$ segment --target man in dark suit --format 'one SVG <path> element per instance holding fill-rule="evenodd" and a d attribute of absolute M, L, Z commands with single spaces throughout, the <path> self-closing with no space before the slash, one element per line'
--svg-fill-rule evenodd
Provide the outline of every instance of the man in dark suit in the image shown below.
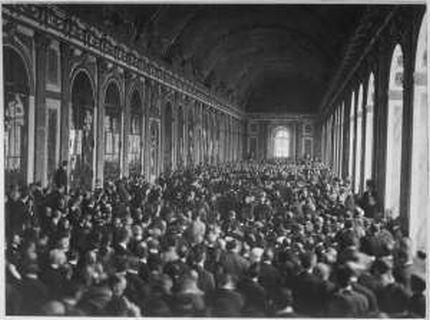
<path fill-rule="evenodd" d="M 264 288 L 267 294 L 269 299 L 273 301 L 279 296 L 279 292 L 280 284 L 282 280 L 281 275 L 278 269 L 273 265 L 274 253 L 272 249 L 268 248 L 263 254 L 262 261 L 260 265 L 260 269 L 259 282 Z"/>
<path fill-rule="evenodd" d="M 262 192 L 260 195 L 259 203 L 255 206 L 254 210 L 254 214 L 255 220 L 260 221 L 266 221 L 272 214 L 272 208 L 268 205 L 268 201 L 266 197 L 266 193 Z"/>
<path fill-rule="evenodd" d="M 242 276 L 249 266 L 249 262 L 238 253 L 238 248 L 236 240 L 230 240 L 226 246 L 227 252 L 221 259 L 221 265 L 225 273 L 229 273 L 234 275 L 239 278 Z"/>
<path fill-rule="evenodd" d="M 367 180 L 366 183 L 366 190 L 361 198 L 359 202 L 360 206 L 365 212 L 365 216 L 369 218 L 376 218 L 377 216 L 378 210 L 380 209 L 377 203 L 377 194 L 375 189 L 375 185 L 373 181 L 374 180 Z"/>
<path fill-rule="evenodd" d="M 217 317 L 240 317 L 244 304 L 244 299 L 242 295 L 236 291 L 235 277 L 233 274 L 225 273 L 220 276 L 219 285 L 219 289 L 215 293 L 213 303 L 212 316 Z"/>
<path fill-rule="evenodd" d="M 196 246 L 192 252 L 192 260 L 191 264 L 198 274 L 198 278 L 197 285 L 199 289 L 203 291 L 205 295 L 206 305 L 209 305 L 213 294 L 215 290 L 215 282 L 213 274 L 209 271 L 204 268 L 206 257 L 206 253 L 203 246 Z"/>
<path fill-rule="evenodd" d="M 67 176 L 67 168 L 68 162 L 63 160 L 60 166 L 56 171 L 54 175 L 54 182 L 57 188 L 59 189 L 63 187 L 66 191 L 67 189 L 67 185 L 68 181 Z"/>
<path fill-rule="evenodd" d="M 293 281 L 293 296 L 295 303 L 296 312 L 301 315 L 310 316 L 317 316 L 323 314 L 323 299 L 320 298 L 325 294 L 323 291 L 323 282 L 313 273 L 317 260 L 314 252 L 305 252 L 301 258 L 302 266 L 304 270 L 297 275 Z"/>
<path fill-rule="evenodd" d="M 124 227 L 118 230 L 116 239 L 117 241 L 114 247 L 115 252 L 115 256 L 120 257 L 128 257 L 132 255 L 132 252 L 130 251 L 128 247 L 131 237 L 131 232 L 127 229 Z"/>
<path fill-rule="evenodd" d="M 139 270 L 140 264 L 137 258 L 129 258 L 126 262 L 125 266 L 127 268 L 125 276 L 127 285 L 124 293 L 127 298 L 132 302 L 138 306 L 142 310 L 144 310 L 145 302 L 149 295 L 150 290 L 149 287 L 139 275 Z"/>
<path fill-rule="evenodd" d="M 23 266 L 23 279 L 21 283 L 18 288 L 20 294 L 22 299 L 21 309 L 19 314 L 24 315 L 32 315 L 39 314 L 41 306 L 47 302 L 50 298 L 50 293 L 48 287 L 38 278 L 39 268 L 36 263 L 30 263 Z"/>
<path fill-rule="evenodd" d="M 64 266 L 67 261 L 66 255 L 63 250 L 57 249 L 52 249 L 49 253 L 49 265 L 42 268 L 40 278 L 48 288 L 52 299 L 59 299 L 63 294 L 63 289 L 67 281 L 66 274 Z"/>
<path fill-rule="evenodd" d="M 13 234 L 17 233 L 20 234 L 23 230 L 24 225 L 28 217 L 28 209 L 26 205 L 21 198 L 21 194 L 20 190 L 18 186 L 14 186 L 9 194 L 7 199 L 5 211 L 6 215 L 6 235 L 8 240 L 12 239 Z"/>
<path fill-rule="evenodd" d="M 258 283 L 258 279 L 260 274 L 261 269 L 259 264 L 255 263 L 249 269 L 246 273 L 244 278 L 238 283 L 238 290 L 242 295 L 244 297 L 245 303 L 243 310 L 243 316 L 264 317 L 266 314 L 266 292 L 263 286 Z"/>
<path fill-rule="evenodd" d="M 346 266 L 342 266 L 336 272 L 339 290 L 334 294 L 328 305 L 327 312 L 329 316 L 336 317 L 340 316 L 345 317 L 364 317 L 368 315 L 369 309 L 369 303 L 365 295 L 362 294 L 353 289 L 352 284 L 352 279 L 354 275 L 353 270 Z"/>

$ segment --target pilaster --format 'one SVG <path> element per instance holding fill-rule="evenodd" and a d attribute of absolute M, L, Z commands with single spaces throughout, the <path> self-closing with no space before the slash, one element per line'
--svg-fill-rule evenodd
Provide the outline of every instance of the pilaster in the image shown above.
<path fill-rule="evenodd" d="M 35 117 L 35 129 L 36 134 L 35 141 L 35 160 L 35 180 L 41 182 L 44 187 L 48 184 L 47 169 L 47 133 L 48 127 L 46 121 L 46 93 L 45 89 L 46 85 L 46 54 L 49 43 L 49 39 L 43 34 L 37 33 L 35 34 L 36 54 L 36 97 L 35 110 L 36 108 Z"/>

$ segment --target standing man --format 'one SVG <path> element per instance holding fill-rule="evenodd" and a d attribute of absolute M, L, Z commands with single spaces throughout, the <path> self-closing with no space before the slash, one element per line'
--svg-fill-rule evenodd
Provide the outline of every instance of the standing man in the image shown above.
<path fill-rule="evenodd" d="M 56 171 L 54 175 L 54 182 L 57 188 L 59 189 L 62 187 L 64 187 L 65 192 L 67 189 L 68 180 L 67 175 L 67 168 L 68 162 L 66 161 L 62 161 L 60 166 Z"/>

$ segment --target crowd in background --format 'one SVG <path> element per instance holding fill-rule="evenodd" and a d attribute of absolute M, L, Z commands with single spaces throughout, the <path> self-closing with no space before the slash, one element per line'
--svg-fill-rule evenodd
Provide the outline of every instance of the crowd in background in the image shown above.
<path fill-rule="evenodd" d="M 425 278 L 416 268 L 416 261 L 425 261 L 425 252 L 412 252 L 410 239 L 403 235 L 398 221 L 385 217 L 378 203 L 378 196 L 372 182 L 368 181 L 366 192 L 359 196 L 352 194 L 349 181 L 334 176 L 330 169 L 316 161 L 304 161 L 299 163 L 274 162 L 268 163 L 241 162 L 219 166 L 201 166 L 162 174 L 155 183 L 149 183 L 142 177 L 124 178 L 91 191 L 67 190 L 67 168 L 59 169 L 51 186 L 43 189 L 36 183 L 24 188 L 16 186 L 9 188 L 5 205 L 6 225 L 6 313 L 10 315 L 122 316 L 311 317 L 425 317 Z"/>

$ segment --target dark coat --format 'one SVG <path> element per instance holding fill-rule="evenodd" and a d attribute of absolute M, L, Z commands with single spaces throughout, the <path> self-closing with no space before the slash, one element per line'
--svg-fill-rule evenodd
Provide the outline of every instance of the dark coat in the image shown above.
<path fill-rule="evenodd" d="M 231 252 L 227 252 L 221 259 L 221 265 L 224 271 L 224 272 L 233 274 L 239 277 L 243 276 L 244 272 L 249 268 L 249 262 L 244 258 L 238 254 Z"/>
<path fill-rule="evenodd" d="M 341 290 L 334 295 L 330 302 L 328 306 L 328 316 L 333 317 L 363 317 L 367 315 L 369 310 L 369 304 L 366 297 L 362 294 L 357 292 L 354 290 Z"/>
<path fill-rule="evenodd" d="M 282 282 L 282 278 L 280 273 L 278 269 L 271 264 L 261 263 L 260 270 L 259 282 L 264 288 L 267 294 L 270 299 L 274 299 L 278 296 L 278 292 L 280 285 Z"/>
<path fill-rule="evenodd" d="M 244 305 L 244 300 L 241 294 L 235 291 L 228 290 L 224 289 L 218 289 L 214 296 L 213 303 L 212 316 L 217 317 L 240 317 L 241 315 L 242 309 Z"/>
<path fill-rule="evenodd" d="M 50 297 L 50 293 L 48 288 L 41 280 L 24 277 L 24 278 L 21 284 L 18 288 L 22 301 L 21 309 L 19 314 L 24 315 L 31 315 L 40 314 L 40 309 L 42 305 L 49 301 Z"/>
<path fill-rule="evenodd" d="M 409 295 L 403 285 L 397 283 L 393 283 L 386 286 L 378 292 L 377 296 L 380 310 L 390 315 L 396 315 L 404 313 L 408 309 Z"/>
<path fill-rule="evenodd" d="M 266 315 L 266 291 L 259 283 L 255 282 L 248 278 L 244 278 L 238 285 L 238 290 L 242 295 L 244 297 L 245 303 L 243 310 L 243 315 L 257 317 L 261 316 L 262 317 Z"/>
<path fill-rule="evenodd" d="M 212 296 L 215 290 L 215 282 L 213 274 L 200 266 L 197 266 L 196 268 L 198 275 L 198 280 L 197 284 L 199 289 L 203 291 L 205 294 L 205 299 L 207 303 L 210 302 Z"/>
<path fill-rule="evenodd" d="M 206 309 L 204 297 L 204 294 L 200 293 L 183 293 L 181 292 L 174 295 L 171 300 L 171 308 L 175 316 L 179 316 L 183 317 L 190 316 L 188 317 L 197 316 L 206 316 Z"/>
<path fill-rule="evenodd" d="M 149 294 L 149 288 L 147 284 L 140 278 L 138 274 L 127 273 L 126 278 L 127 282 L 127 286 L 125 292 L 124 292 L 126 296 L 130 301 L 134 303 L 142 309 L 144 308 L 144 303 L 147 298 Z"/>
<path fill-rule="evenodd" d="M 20 233 L 23 229 L 24 224 L 27 218 L 28 212 L 26 205 L 21 200 L 15 201 L 8 199 L 6 206 L 6 234 L 9 240 L 14 233 Z"/>
<path fill-rule="evenodd" d="M 378 302 L 376 296 L 374 292 L 363 285 L 359 283 L 353 283 L 352 286 L 355 291 L 362 294 L 367 298 L 369 305 L 369 312 L 374 315 L 376 315 L 379 311 Z"/>
<path fill-rule="evenodd" d="M 302 314 L 308 316 L 320 315 L 323 311 L 324 306 L 321 298 L 325 293 L 323 289 L 323 284 L 321 280 L 316 276 L 307 272 L 301 272 L 295 279 L 293 285 L 293 295 L 295 303 L 295 309 L 297 313 Z"/>
<path fill-rule="evenodd" d="M 55 269 L 50 266 L 45 266 L 42 270 L 40 277 L 41 281 L 46 285 L 49 290 L 51 298 L 57 300 L 61 298 L 66 281 L 67 281 L 63 270 L 59 269 Z"/>
<path fill-rule="evenodd" d="M 54 182 L 57 187 L 57 188 L 62 186 L 67 187 L 67 180 L 68 182 L 67 174 L 66 170 L 65 170 L 61 167 L 62 168 L 58 168 L 54 176 Z"/>

